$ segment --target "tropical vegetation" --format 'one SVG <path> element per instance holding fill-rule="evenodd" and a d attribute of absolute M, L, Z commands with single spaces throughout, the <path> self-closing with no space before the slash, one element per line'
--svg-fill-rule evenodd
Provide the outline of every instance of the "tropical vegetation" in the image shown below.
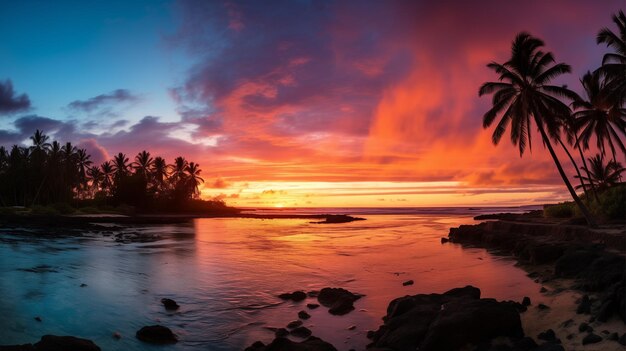
<path fill-rule="evenodd" d="M 67 208 L 62 204 L 74 206 L 131 206 L 141 211 L 163 211 L 174 212 L 191 207 L 198 208 L 198 203 L 203 202 L 210 207 L 225 207 L 221 201 L 201 201 L 199 187 L 204 182 L 199 164 L 187 160 L 183 157 L 177 157 L 172 164 L 168 164 L 163 157 L 154 157 L 147 151 L 138 152 L 133 161 L 124 153 L 120 153 L 99 165 L 95 164 L 86 150 L 75 146 L 69 142 L 62 144 L 52 140 L 43 131 L 37 130 L 30 138 L 31 146 L 13 145 L 10 149 L 0 146 L 0 207 L 15 206 L 31 207 L 53 205 L 59 208 Z"/>
<path fill-rule="evenodd" d="M 549 210 L 556 217 L 575 212 L 583 215 L 589 225 L 595 226 L 599 217 L 604 217 L 600 205 L 607 196 L 601 195 L 611 189 L 611 206 L 626 208 L 626 196 L 616 194 L 623 192 L 622 174 L 625 170 L 619 161 L 626 153 L 624 143 L 626 132 L 626 19 L 623 10 L 612 17 L 618 29 L 615 33 L 609 28 L 602 28 L 597 35 L 597 43 L 606 45 L 615 51 L 604 54 L 601 67 L 594 71 L 585 73 L 581 79 L 583 97 L 566 86 L 553 83 L 554 79 L 571 72 L 571 67 L 565 63 L 557 63 L 553 54 L 545 50 L 543 41 L 525 32 L 519 33 L 513 41 L 509 60 L 503 63 L 492 62 L 486 65 L 498 75 L 498 80 L 484 83 L 479 90 L 479 96 L 492 95 L 491 108 L 483 115 L 483 127 L 487 128 L 496 125 L 492 135 L 492 142 L 497 145 L 508 128 L 512 143 L 517 146 L 521 157 L 527 149 L 531 150 L 533 131 L 537 130 L 576 206 L 576 211 L 570 211 L 565 203 Z M 580 184 L 576 189 L 583 189 L 584 194 L 579 197 L 557 154 L 558 145 L 566 153 L 573 166 Z M 578 163 L 569 148 L 577 149 L 579 157 Z M 598 152 L 593 157 L 586 157 L 584 152 Z"/>

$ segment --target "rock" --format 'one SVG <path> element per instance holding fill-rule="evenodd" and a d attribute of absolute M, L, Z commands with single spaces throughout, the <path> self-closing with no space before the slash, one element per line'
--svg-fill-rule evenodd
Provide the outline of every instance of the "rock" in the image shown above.
<path fill-rule="evenodd" d="M 319 295 L 319 291 L 315 290 L 307 292 L 307 296 L 310 297 L 315 298 Z"/>
<path fill-rule="evenodd" d="M 291 300 L 297 302 L 304 300 L 307 296 L 307 294 L 302 291 L 295 291 L 291 293 L 284 293 L 278 296 L 282 299 L 285 300 Z"/>
<path fill-rule="evenodd" d="M 310 336 L 311 336 L 312 332 L 311 330 L 303 326 L 300 326 L 290 331 L 290 334 L 296 337 L 307 338 Z"/>
<path fill-rule="evenodd" d="M 584 337 L 582 341 L 582 345 L 597 343 L 603 340 L 600 336 L 593 333 L 589 333 Z"/>
<path fill-rule="evenodd" d="M 275 337 L 277 338 L 281 338 L 286 337 L 289 335 L 289 331 L 287 329 L 283 328 L 280 328 L 275 331 Z"/>
<path fill-rule="evenodd" d="M 140 340 L 148 343 L 161 344 L 169 344 L 176 343 L 178 340 L 175 334 L 168 328 L 164 326 L 158 325 L 152 325 L 143 327 L 138 331 L 136 333 L 136 337 Z"/>
<path fill-rule="evenodd" d="M 121 339 L 122 336 L 121 335 L 119 332 L 114 332 L 112 336 L 113 338 L 117 340 Z"/>
<path fill-rule="evenodd" d="M 620 345 L 625 345 L 626 347 L 626 333 L 625 333 L 618 339 L 618 343 L 622 344 Z"/>
<path fill-rule="evenodd" d="M 578 249 L 566 251 L 555 263 L 555 274 L 560 277 L 576 277 L 588 267 L 599 255 L 597 250 Z"/>
<path fill-rule="evenodd" d="M 311 303 L 310 303 L 306 305 L 307 307 L 307 308 L 311 309 L 315 309 L 321 306 L 319 304 Z"/>
<path fill-rule="evenodd" d="M 83 283 L 79 286 L 82 288 L 83 287 L 87 287 L 88 285 L 84 283 Z"/>
<path fill-rule="evenodd" d="M 546 288 L 542 286 L 539 292 L 542 293 L 548 292 L 547 291 L 547 289 Z"/>
<path fill-rule="evenodd" d="M 414 283 L 414 281 L 413 280 L 410 280 L 403 282 L 402 285 L 405 286 L 413 285 Z"/>
<path fill-rule="evenodd" d="M 519 314 L 511 304 L 506 302 L 498 302 L 493 299 L 480 299 L 480 290 L 470 286 L 466 287 L 454 289 L 442 294 L 422 294 L 395 299 L 389 304 L 383 325 L 375 332 L 368 332 L 367 336 L 372 339 L 371 349 L 413 350 L 417 349 L 421 351 L 444 350 L 457 350 L 469 343 L 478 344 L 488 341 L 497 336 L 523 337 Z"/>
<path fill-rule="evenodd" d="M 570 326 L 574 323 L 574 320 L 573 319 L 569 319 L 567 320 L 562 323 L 561 322 L 561 326 L 566 328 Z"/>
<path fill-rule="evenodd" d="M 539 303 L 537 306 L 537 308 L 541 310 L 545 310 L 550 309 L 550 307 L 542 303 Z"/>
<path fill-rule="evenodd" d="M 588 295 L 586 293 L 582 298 L 582 299 L 579 305 L 578 305 L 576 313 L 579 314 L 589 314 L 591 310 L 591 301 Z"/>
<path fill-rule="evenodd" d="M 544 332 L 540 333 L 537 337 L 538 339 L 550 342 L 561 343 L 561 341 L 557 338 L 556 337 L 555 332 L 551 329 L 549 329 Z"/>
<path fill-rule="evenodd" d="M 356 329 L 356 325 L 352 325 L 347 328 L 349 330 L 355 330 Z"/>
<path fill-rule="evenodd" d="M 587 331 L 591 332 L 593 330 L 588 324 L 583 322 L 583 323 L 580 324 L 578 329 L 580 333 Z"/>
<path fill-rule="evenodd" d="M 524 296 L 522 301 L 522 305 L 526 306 L 530 306 L 531 305 L 531 301 L 529 297 L 525 296 Z"/>
<path fill-rule="evenodd" d="M 245 349 L 245 351 L 337 351 L 337 349 L 332 345 L 316 337 L 311 336 L 308 339 L 301 342 L 295 342 L 285 338 L 277 338 L 268 345 L 267 346 L 260 342 L 256 342 L 251 346 Z"/>
<path fill-rule="evenodd" d="M 34 344 L 34 349 L 38 351 L 57 351 L 61 350 L 82 351 L 98 351 L 102 350 L 92 341 L 71 336 L 64 336 L 44 335 L 38 343 Z"/>
<path fill-rule="evenodd" d="M 310 314 L 309 314 L 305 311 L 302 311 L 298 312 L 298 317 L 301 319 L 306 320 L 310 318 L 311 318 Z"/>
<path fill-rule="evenodd" d="M 514 350 L 533 350 L 538 346 L 537 344 L 532 338 L 528 337 L 524 337 L 520 339 L 513 342 L 513 346 Z"/>
<path fill-rule="evenodd" d="M 167 298 L 163 298 L 162 297 L 161 302 L 167 310 L 175 310 L 179 309 L 180 306 L 174 300 Z"/>
<path fill-rule="evenodd" d="M 612 333 L 607 337 L 608 340 L 617 341 L 619 340 L 619 334 L 616 332 Z"/>
<path fill-rule="evenodd" d="M 287 328 L 289 329 L 293 329 L 302 326 L 303 322 L 300 320 L 296 320 L 287 324 Z"/>
<path fill-rule="evenodd" d="M 449 242 L 450 240 L 450 239 L 443 237 L 441 239 L 441 243 L 443 244 Z"/>
<path fill-rule="evenodd" d="M 35 321 L 42 322 L 42 318 L 38 316 L 37 315 L 34 319 Z"/>
<path fill-rule="evenodd" d="M 362 295 L 354 294 L 347 290 L 340 288 L 323 288 L 320 292 L 317 298 L 321 305 L 329 308 L 329 313 L 336 315 L 343 315 L 348 313 L 354 309 L 353 303 L 362 297 Z"/>

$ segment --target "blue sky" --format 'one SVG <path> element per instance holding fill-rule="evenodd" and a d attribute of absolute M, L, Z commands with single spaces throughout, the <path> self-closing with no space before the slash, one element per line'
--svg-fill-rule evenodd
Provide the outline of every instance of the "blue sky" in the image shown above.
<path fill-rule="evenodd" d="M 164 120 L 178 120 L 174 104 L 167 91 L 181 84 L 191 63 L 182 50 L 173 50 L 167 39 L 178 27 L 175 8 L 170 1 L 12 1 L 0 3 L 0 33 L 3 43 L 0 47 L 0 80 L 11 78 L 16 92 L 27 92 L 33 104 L 32 113 L 58 119 L 77 117 L 78 111 L 67 110 L 67 104 L 75 100 L 83 100 L 118 89 L 127 89 L 142 98 L 138 103 L 119 107 L 125 118 L 135 122 L 146 115 L 160 116 Z"/>

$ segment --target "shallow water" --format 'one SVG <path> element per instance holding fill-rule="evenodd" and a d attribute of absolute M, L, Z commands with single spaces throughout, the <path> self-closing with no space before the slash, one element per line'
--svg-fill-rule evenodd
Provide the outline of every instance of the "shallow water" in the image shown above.
<path fill-rule="evenodd" d="M 150 243 L 118 244 L 112 238 L 99 235 L 48 239 L 0 233 L 0 344 L 17 344 L 37 341 L 43 334 L 72 335 L 94 340 L 103 350 L 241 350 L 257 340 L 271 341 L 274 334 L 265 327 L 285 327 L 312 299 L 300 303 L 284 302 L 275 296 L 283 292 L 320 289 L 327 286 L 344 288 L 367 295 L 355 303 L 356 310 L 344 316 L 331 316 L 324 307 L 308 311 L 313 317 L 303 323 L 317 336 L 332 343 L 340 350 L 363 349 L 368 342 L 364 333 L 378 327 L 389 303 L 393 298 L 409 294 L 439 292 L 469 284 L 480 287 L 484 297 L 519 300 L 524 296 L 536 297 L 540 288 L 508 259 L 491 255 L 484 250 L 440 243 L 440 238 L 447 235 L 449 227 L 474 222 L 468 215 L 422 214 L 367 215 L 367 221 L 328 225 L 309 224 L 307 220 L 197 219 L 192 225 L 147 227 L 135 227 L 128 230 L 162 235 L 163 240 Z M 167 325 L 180 336 L 180 342 L 174 346 L 156 347 L 135 340 L 134 333 L 143 326 L 157 324 Z M 182 307 L 176 312 L 166 312 L 160 303 L 162 297 L 174 298 Z M 415 285 L 403 287 L 401 282 L 414 279 Z M 111 336 L 118 331 L 123 337 L 117 341 Z M 34 321 L 40 315 L 42 322 Z"/>

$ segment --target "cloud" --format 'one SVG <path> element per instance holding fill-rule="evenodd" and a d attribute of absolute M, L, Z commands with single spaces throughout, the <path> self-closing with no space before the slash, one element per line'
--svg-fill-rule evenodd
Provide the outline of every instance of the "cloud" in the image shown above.
<path fill-rule="evenodd" d="M 104 147 L 98 144 L 97 140 L 93 138 L 83 139 L 78 141 L 77 146 L 79 148 L 84 148 L 91 157 L 90 159 L 93 163 L 93 165 L 98 166 L 105 161 L 110 159 L 109 153 Z"/>
<path fill-rule="evenodd" d="M 229 183 L 222 178 L 218 178 L 209 186 L 212 188 L 221 189 L 228 188 L 230 185 L 230 183 Z"/>
<path fill-rule="evenodd" d="M 0 81 L 0 115 L 5 115 L 12 114 L 18 112 L 22 112 L 26 111 L 31 108 L 31 103 L 29 97 L 25 94 L 17 95 L 13 89 L 13 86 L 11 80 L 4 81 Z"/>
<path fill-rule="evenodd" d="M 76 100 L 68 104 L 68 107 L 77 111 L 90 113 L 103 108 L 109 108 L 111 105 L 123 103 L 134 103 L 140 100 L 139 96 L 132 94 L 129 90 L 123 89 L 117 89 L 107 94 L 103 94 L 84 100 Z"/>

